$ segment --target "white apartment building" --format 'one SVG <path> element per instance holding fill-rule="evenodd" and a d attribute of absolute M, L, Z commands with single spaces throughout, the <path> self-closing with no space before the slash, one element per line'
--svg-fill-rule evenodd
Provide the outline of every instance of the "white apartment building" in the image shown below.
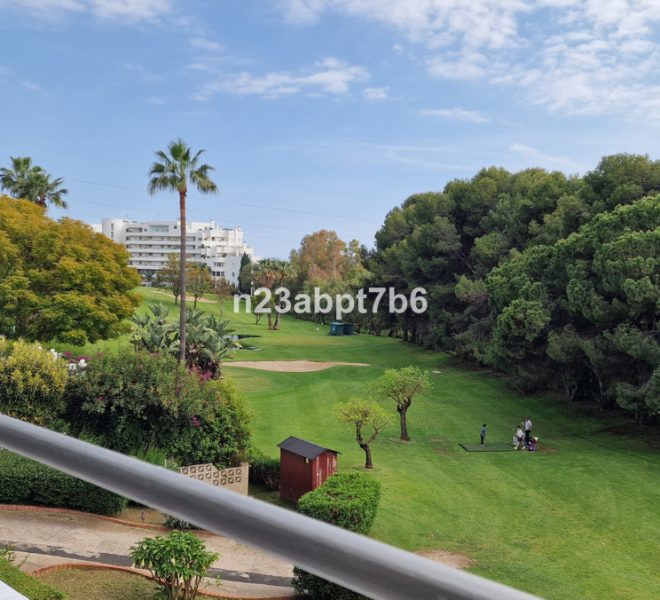
<path fill-rule="evenodd" d="M 180 221 L 160 221 L 138 222 L 125 219 L 103 218 L 101 228 L 102 233 L 116 242 L 125 246 L 130 255 L 129 264 L 135 268 L 144 276 L 149 273 L 153 274 L 165 266 L 169 254 L 180 254 Z M 237 285 L 242 255 L 246 254 L 254 259 L 254 250 L 244 242 L 242 228 L 220 228 L 214 221 L 206 222 L 193 222 L 186 223 L 186 249 L 188 261 L 208 265 L 214 278 L 223 278 L 233 285 Z"/>

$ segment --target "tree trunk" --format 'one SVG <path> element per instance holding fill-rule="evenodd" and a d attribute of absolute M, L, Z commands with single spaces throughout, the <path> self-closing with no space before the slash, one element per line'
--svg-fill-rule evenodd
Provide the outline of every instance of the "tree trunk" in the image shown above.
<path fill-rule="evenodd" d="M 403 405 L 398 410 L 400 414 L 400 428 L 401 430 L 400 439 L 404 441 L 409 441 L 410 439 L 408 435 L 407 428 L 406 412 L 409 406 Z"/>
<path fill-rule="evenodd" d="M 365 468 L 369 469 L 373 469 L 373 464 L 372 459 L 371 450 L 368 444 L 366 443 L 359 443 L 360 447 L 362 448 L 365 453 Z"/>
<path fill-rule="evenodd" d="M 185 363 L 186 355 L 186 262 L 187 258 L 186 247 L 187 236 L 186 225 L 186 190 L 180 190 L 180 233 L 181 237 L 180 260 L 180 339 L 179 362 Z"/>

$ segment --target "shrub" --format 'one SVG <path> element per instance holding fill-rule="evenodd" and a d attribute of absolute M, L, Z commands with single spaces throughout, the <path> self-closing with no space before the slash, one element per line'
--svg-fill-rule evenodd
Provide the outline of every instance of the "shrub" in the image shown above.
<path fill-rule="evenodd" d="M 170 443 L 171 455 L 182 464 L 191 464 L 211 462 L 220 468 L 233 467 L 247 456 L 251 435 L 249 424 L 250 415 L 243 397 L 231 381 L 224 379 L 220 381 L 208 380 L 200 384 L 207 394 L 205 412 L 200 411 L 197 416 L 192 416 L 180 430 L 175 432 Z"/>
<path fill-rule="evenodd" d="M 122 511 L 127 505 L 126 499 L 113 493 L 30 460 L 0 449 L 0 503 L 17 504 L 32 504 L 73 509 L 105 515 L 113 515 Z"/>
<path fill-rule="evenodd" d="M 263 485 L 269 490 L 275 490 L 279 489 L 280 472 L 280 462 L 279 458 L 272 458 L 255 449 L 251 449 L 248 455 L 248 459 L 250 463 L 249 478 L 250 482 Z"/>
<path fill-rule="evenodd" d="M 164 354 L 151 354 L 145 351 L 126 352 L 120 356 L 98 355 L 90 363 L 83 377 L 72 377 L 67 389 L 68 415 L 74 434 L 92 437 L 111 449 L 132 454 L 163 449 L 167 457 L 183 464 L 210 462 L 222 466 L 229 466 L 244 456 L 250 444 L 249 416 L 242 398 L 234 386 L 228 381 L 205 380 L 176 362 L 174 358 Z"/>
<path fill-rule="evenodd" d="M 0 412 L 40 425 L 56 428 L 65 409 L 64 391 L 67 383 L 67 367 L 64 361 L 59 360 L 56 356 L 35 343 L 28 343 L 21 341 L 11 342 L 0 338 Z"/>
<path fill-rule="evenodd" d="M 136 568 L 148 569 L 152 576 L 161 587 L 163 596 L 171 600 L 193 600 L 197 595 L 197 590 L 210 565 L 217 559 L 218 555 L 207 550 L 203 542 L 193 534 L 176 531 L 172 531 L 166 537 L 160 536 L 152 538 L 146 538 L 131 549 L 131 557 Z"/>
<path fill-rule="evenodd" d="M 320 487 L 306 494 L 299 500 L 298 509 L 302 514 L 336 525 L 360 534 L 367 534 L 371 528 L 376 515 L 380 496 L 380 483 L 364 473 L 340 473 L 332 476 Z M 306 594 L 315 599 L 332 600 L 355 600 L 364 597 L 356 593 L 297 568 L 294 568 L 293 586 L 299 594 Z"/>
<path fill-rule="evenodd" d="M 170 529 L 177 530 L 196 530 L 200 529 L 199 527 L 179 518 L 163 513 L 164 517 L 164 525 Z"/>
<path fill-rule="evenodd" d="M 0 558 L 0 580 L 4 582 L 18 592 L 26 597 L 30 600 L 67 600 L 67 596 L 51 587 L 41 582 L 37 579 L 21 571 L 4 558 Z"/>
<path fill-rule="evenodd" d="M 229 335 L 234 331 L 228 327 L 230 320 L 222 320 L 212 314 L 189 308 L 187 312 L 186 361 L 188 368 L 193 368 L 213 378 L 219 377 L 221 361 L 240 345 Z M 151 304 L 146 313 L 135 315 L 132 320 L 135 326 L 131 342 L 136 348 L 154 352 L 163 352 L 178 357 L 180 344 L 178 326 L 167 320 L 169 309 L 161 304 Z"/>

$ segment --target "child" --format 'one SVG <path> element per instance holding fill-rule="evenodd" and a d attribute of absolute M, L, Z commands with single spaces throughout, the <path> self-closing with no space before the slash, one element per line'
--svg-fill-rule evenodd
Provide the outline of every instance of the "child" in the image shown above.
<path fill-rule="evenodd" d="M 486 436 L 487 432 L 487 424 L 483 424 L 481 429 L 480 432 L 480 440 L 481 446 L 484 446 Z"/>
<path fill-rule="evenodd" d="M 538 437 L 532 437 L 529 442 L 527 446 L 528 450 L 532 452 L 536 451 L 536 447 L 538 442 Z"/>

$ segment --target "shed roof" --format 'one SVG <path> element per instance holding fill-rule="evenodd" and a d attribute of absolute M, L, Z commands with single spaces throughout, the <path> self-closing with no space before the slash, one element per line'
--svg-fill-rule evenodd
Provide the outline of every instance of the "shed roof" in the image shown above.
<path fill-rule="evenodd" d="M 296 437 L 291 436 L 277 445 L 279 447 L 292 453 L 309 459 L 314 459 L 326 451 L 330 451 L 338 454 L 340 452 L 320 446 Z"/>

